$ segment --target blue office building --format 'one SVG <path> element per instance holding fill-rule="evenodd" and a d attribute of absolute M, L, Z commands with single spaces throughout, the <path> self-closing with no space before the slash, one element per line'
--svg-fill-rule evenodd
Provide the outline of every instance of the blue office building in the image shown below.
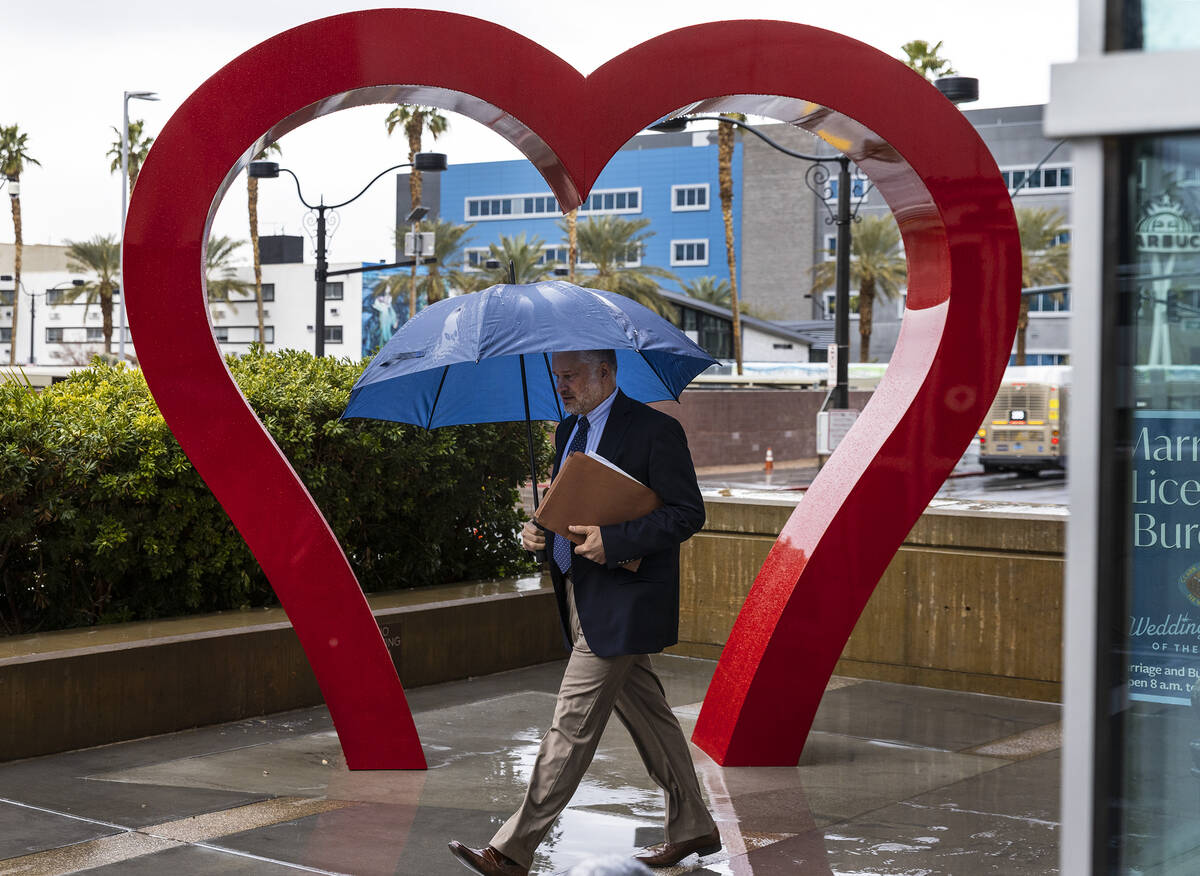
<path fill-rule="evenodd" d="M 725 280 L 728 275 L 718 183 L 718 164 L 715 132 L 641 135 L 622 148 L 604 169 L 579 213 L 579 223 L 600 215 L 617 215 L 627 219 L 649 218 L 652 231 L 640 263 L 667 268 L 686 283 L 708 275 Z M 460 224 L 474 223 L 463 251 L 467 266 L 479 265 L 487 257 L 488 243 L 498 243 L 502 235 L 542 239 L 547 260 L 566 264 L 566 243 L 562 213 L 552 192 L 529 161 L 518 160 L 451 165 L 433 186 L 426 186 L 425 201 L 441 218 Z M 735 248 L 740 248 L 742 145 L 736 144 L 733 162 L 734 197 L 733 214 Z M 407 176 L 398 179 L 397 221 L 400 225 L 408 211 Z M 660 283 L 665 289 L 678 290 L 678 284 L 665 280 Z"/>

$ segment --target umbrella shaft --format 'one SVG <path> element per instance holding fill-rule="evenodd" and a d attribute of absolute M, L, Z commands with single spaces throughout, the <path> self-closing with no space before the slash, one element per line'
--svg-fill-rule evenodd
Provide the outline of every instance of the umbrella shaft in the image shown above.
<path fill-rule="evenodd" d="M 529 456 L 534 511 L 536 512 L 539 506 L 539 494 L 532 424 L 530 413 L 525 357 L 520 355 L 520 365 L 525 412 L 525 421 L 527 432 L 527 444 Z M 544 551 L 534 551 L 535 559 L 538 563 L 545 562 L 546 556 Z"/>

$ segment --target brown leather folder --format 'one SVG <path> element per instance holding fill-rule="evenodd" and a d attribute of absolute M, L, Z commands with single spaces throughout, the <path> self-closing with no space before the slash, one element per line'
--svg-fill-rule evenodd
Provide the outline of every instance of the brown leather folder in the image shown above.
<path fill-rule="evenodd" d="M 606 525 L 618 523 L 644 516 L 662 505 L 662 501 L 654 491 L 599 456 L 576 452 L 569 455 L 547 491 L 534 517 L 537 524 L 577 544 L 584 542 L 583 536 L 569 532 L 570 525 Z"/>

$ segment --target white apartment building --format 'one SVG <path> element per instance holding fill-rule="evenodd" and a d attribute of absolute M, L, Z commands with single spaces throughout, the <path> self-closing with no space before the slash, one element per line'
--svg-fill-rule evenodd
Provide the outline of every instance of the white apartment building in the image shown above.
<path fill-rule="evenodd" d="M 65 246 L 24 245 L 19 290 L 14 282 L 14 244 L 0 244 L 0 367 L 8 364 L 12 344 L 16 344 L 16 362 L 21 365 L 82 365 L 104 351 L 103 321 L 98 301 L 89 302 L 85 293 L 72 297 L 74 280 L 92 281 L 96 277 L 69 270 Z M 262 264 L 264 319 L 263 342 L 267 349 L 313 350 L 316 294 L 314 265 L 299 262 Z M 325 306 L 325 355 L 358 358 L 362 355 L 362 273 L 334 277 L 327 283 Z M 258 317 L 252 290 L 245 294 L 232 293 L 229 301 L 211 302 L 209 310 L 214 334 L 225 353 L 244 353 L 258 337 Z M 119 346 L 121 292 L 114 297 L 112 352 L 116 356 Z M 236 279 L 252 285 L 254 276 L 250 265 L 236 267 Z M 136 362 L 136 341 L 126 327 L 126 356 Z M 358 262 L 330 264 L 330 270 L 362 267 Z M 12 308 L 18 308 L 17 338 L 12 337 Z"/>

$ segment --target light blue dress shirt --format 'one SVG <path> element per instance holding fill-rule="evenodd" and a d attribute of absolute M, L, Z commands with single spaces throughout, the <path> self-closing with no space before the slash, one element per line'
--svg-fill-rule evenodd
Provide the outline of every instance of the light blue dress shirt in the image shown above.
<path fill-rule="evenodd" d="M 585 415 L 589 424 L 585 447 L 586 453 L 595 453 L 600 442 L 617 390 L 615 390 L 591 411 Z M 568 438 L 565 446 L 569 448 L 578 428 L 578 422 Z"/>

